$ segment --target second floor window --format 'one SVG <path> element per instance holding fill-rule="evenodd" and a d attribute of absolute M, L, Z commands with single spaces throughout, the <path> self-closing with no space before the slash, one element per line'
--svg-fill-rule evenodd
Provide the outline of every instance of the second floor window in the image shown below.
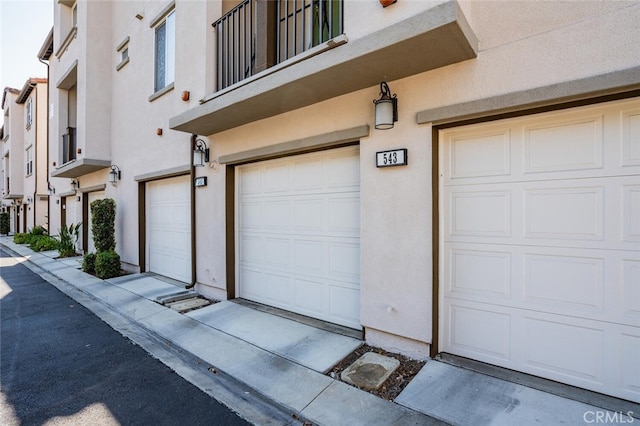
<path fill-rule="evenodd" d="M 26 175 L 29 176 L 33 173 L 33 148 L 29 148 L 26 152 Z"/>
<path fill-rule="evenodd" d="M 26 128 L 28 129 L 32 126 L 33 117 L 32 98 L 29 98 L 29 99 L 26 104 Z"/>
<path fill-rule="evenodd" d="M 155 29 L 155 84 L 154 89 L 156 92 L 161 90 L 174 82 L 175 75 L 174 71 L 175 67 L 175 11 L 171 11 L 166 17 Z"/>

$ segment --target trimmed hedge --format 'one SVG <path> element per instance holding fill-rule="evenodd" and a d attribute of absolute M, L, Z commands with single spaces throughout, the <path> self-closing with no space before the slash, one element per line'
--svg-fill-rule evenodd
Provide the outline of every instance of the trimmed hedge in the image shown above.
<path fill-rule="evenodd" d="M 7 212 L 4 212 L 0 213 L 0 234 L 3 235 L 8 235 L 10 231 L 10 214 Z"/>
<path fill-rule="evenodd" d="M 91 226 L 96 252 L 111 251 L 115 250 L 116 245 L 115 236 L 115 221 L 116 205 L 114 200 L 107 198 L 93 201 L 90 206 L 92 215 Z"/>
<path fill-rule="evenodd" d="M 107 251 L 103 251 L 96 254 L 95 265 L 95 271 L 96 277 L 102 279 L 106 279 L 116 277 L 120 275 L 121 264 L 120 257 L 116 251 L 112 250 Z"/>
<path fill-rule="evenodd" d="M 94 274 L 95 274 L 96 254 L 94 253 L 86 253 L 84 256 L 82 264 L 82 270 L 87 273 Z"/>

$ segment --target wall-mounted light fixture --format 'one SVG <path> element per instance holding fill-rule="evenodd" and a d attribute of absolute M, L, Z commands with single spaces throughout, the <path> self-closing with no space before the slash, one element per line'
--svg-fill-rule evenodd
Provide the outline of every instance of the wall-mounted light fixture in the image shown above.
<path fill-rule="evenodd" d="M 77 190 L 80 186 L 78 181 L 74 179 L 72 179 L 70 183 L 73 191 Z"/>
<path fill-rule="evenodd" d="M 33 200 L 32 197 L 27 197 L 25 203 L 26 204 L 31 204 Z"/>
<path fill-rule="evenodd" d="M 381 130 L 392 129 L 394 126 L 394 122 L 398 121 L 398 115 L 397 98 L 396 94 L 391 95 L 389 87 L 386 82 L 380 82 L 380 99 L 374 100 L 375 108 L 375 128 Z"/>
<path fill-rule="evenodd" d="M 192 137 L 193 141 L 193 166 L 200 167 L 204 166 L 204 163 L 208 163 L 210 161 L 209 157 L 210 151 L 203 139 L 197 139 L 194 134 Z"/>
<path fill-rule="evenodd" d="M 52 186 L 50 182 L 48 182 L 48 192 L 50 196 L 54 194 L 55 194 L 55 187 Z"/>
<path fill-rule="evenodd" d="M 116 186 L 118 181 L 121 180 L 121 172 L 118 166 L 114 165 L 112 165 L 109 174 L 109 182 L 114 186 Z"/>

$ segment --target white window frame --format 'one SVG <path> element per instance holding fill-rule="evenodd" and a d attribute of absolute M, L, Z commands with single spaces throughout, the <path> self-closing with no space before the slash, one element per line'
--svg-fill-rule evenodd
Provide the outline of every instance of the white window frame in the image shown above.
<path fill-rule="evenodd" d="M 29 98 L 26 104 L 25 111 L 26 109 L 26 129 L 30 129 L 33 122 L 33 107 L 32 98 Z"/>
<path fill-rule="evenodd" d="M 31 145 L 30 147 L 26 149 L 26 175 L 27 177 L 32 175 L 33 173 L 33 148 Z"/>
<path fill-rule="evenodd" d="M 175 49 L 176 45 L 175 40 L 175 9 L 171 9 L 154 27 L 154 92 L 159 92 L 171 85 L 175 79 Z M 159 45 L 159 37 L 160 31 L 164 31 L 164 38 L 161 52 Z M 161 53 L 162 58 L 158 57 Z M 161 71 L 162 75 L 158 75 Z"/>

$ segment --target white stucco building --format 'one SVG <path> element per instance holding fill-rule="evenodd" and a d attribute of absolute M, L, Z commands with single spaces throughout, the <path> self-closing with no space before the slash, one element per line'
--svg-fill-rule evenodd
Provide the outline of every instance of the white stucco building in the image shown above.
<path fill-rule="evenodd" d="M 10 216 L 10 233 L 27 232 L 39 225 L 48 230 L 49 201 L 47 159 L 47 120 L 46 116 L 47 100 L 47 78 L 28 78 L 21 90 L 5 87 L 2 101 L 4 116 L 2 131 L 2 207 Z"/>
<path fill-rule="evenodd" d="M 127 270 L 155 272 L 193 286 L 209 298 L 249 300 L 361 332 L 367 343 L 423 359 L 443 351 L 638 402 L 640 397 L 640 77 L 640 5 L 636 2 L 559 2 L 399 1 L 384 9 L 378 1 L 117 1 L 54 1 L 55 19 L 50 67 L 50 175 L 57 192 L 51 199 L 51 224 L 89 222 L 88 203 L 107 196 L 117 201 L 117 249 Z M 379 98 L 383 81 L 398 99 L 398 119 L 388 131 L 375 129 L 373 100 Z M 194 166 L 194 146 L 209 151 L 203 168 Z M 385 168 L 384 153 L 391 151 L 408 161 Z M 91 233 L 84 225 L 83 250 L 92 250 Z"/>

